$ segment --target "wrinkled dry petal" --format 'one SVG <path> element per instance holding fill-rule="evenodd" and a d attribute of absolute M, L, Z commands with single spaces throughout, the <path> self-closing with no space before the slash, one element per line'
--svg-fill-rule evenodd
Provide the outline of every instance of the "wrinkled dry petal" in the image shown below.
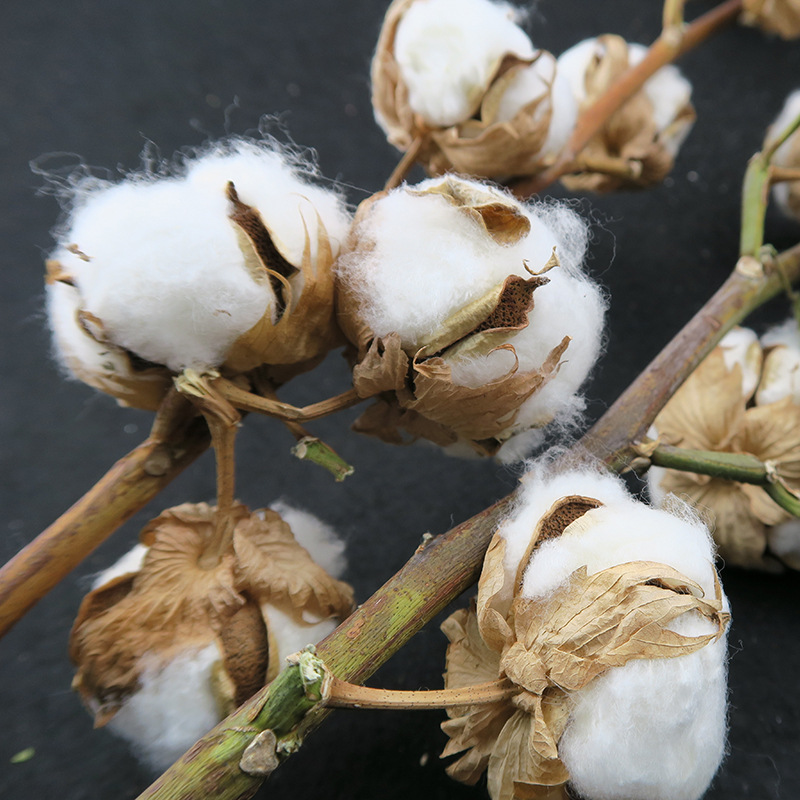
<path fill-rule="evenodd" d="M 792 39 L 800 37 L 800 2 L 796 0 L 744 0 L 744 12 L 741 18 L 745 24 L 759 27 L 767 32 L 777 34 L 785 39 Z"/>

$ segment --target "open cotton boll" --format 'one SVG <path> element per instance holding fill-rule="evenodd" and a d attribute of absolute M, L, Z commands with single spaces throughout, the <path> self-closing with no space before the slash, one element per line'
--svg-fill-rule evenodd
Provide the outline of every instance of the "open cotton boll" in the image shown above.
<path fill-rule="evenodd" d="M 503 57 L 509 53 L 522 58 L 532 58 L 534 50 L 529 38 L 515 22 L 517 12 L 510 5 L 482 0 L 417 0 L 407 9 L 397 28 L 394 52 L 402 79 L 408 90 L 408 104 L 432 126 L 449 126 L 466 119 L 475 111 Z"/>
<path fill-rule="evenodd" d="M 343 332 L 358 348 L 354 385 L 361 396 L 372 397 L 387 389 L 395 391 L 400 408 L 415 412 L 411 416 L 397 409 L 370 416 L 358 429 L 398 444 L 399 434 L 388 432 L 394 424 L 415 437 L 427 438 L 454 453 L 460 440 L 477 452 L 494 454 L 509 437 L 528 428 L 576 416 L 583 404 L 575 395 L 600 352 L 605 306 L 601 291 L 581 273 L 587 238 L 587 227 L 571 209 L 553 204 L 524 204 L 493 187 L 448 175 L 368 199 L 358 211 L 349 246 L 338 263 L 338 316 Z M 407 361 L 416 375 L 408 379 Z"/>
<path fill-rule="evenodd" d="M 450 641 L 444 684 L 451 689 L 500 678 L 511 682 L 518 691 L 511 702 L 449 710 L 450 721 L 441 726 L 451 739 L 443 755 L 462 754 L 447 770 L 454 777 L 471 785 L 485 768 L 492 800 L 509 800 L 522 796 L 556 796 L 557 788 L 567 784 L 584 800 L 700 800 L 724 755 L 726 724 L 726 630 L 729 619 L 728 605 L 715 572 L 713 546 L 707 529 L 689 509 L 674 503 L 672 513 L 654 510 L 631 497 L 620 480 L 589 465 L 554 470 L 550 461 L 536 464 L 524 479 L 515 507 L 499 528 L 486 553 L 474 608 L 457 612 L 442 626 Z"/>
<path fill-rule="evenodd" d="M 154 365 L 162 365 L 175 372 L 188 368 L 207 370 L 221 366 L 242 337 L 265 319 L 271 327 L 281 312 L 284 324 L 310 281 L 315 304 L 323 304 L 321 271 L 328 269 L 346 235 L 350 220 L 340 196 L 310 183 L 311 174 L 271 144 L 235 139 L 210 146 L 193 158 L 184 158 L 180 173 L 166 178 L 134 173 L 117 185 L 92 181 L 78 182 L 73 190 L 72 213 L 60 232 L 61 243 L 52 256 L 58 272 L 52 279 L 50 309 L 55 338 L 68 365 L 77 349 L 70 326 Z M 231 183 L 240 203 L 258 215 L 281 256 L 299 271 L 290 277 L 294 289 L 291 308 L 284 312 L 265 270 L 256 264 L 232 215 Z M 275 353 L 260 339 L 247 345 L 252 351 L 238 359 L 251 368 Z M 60 281 L 74 286 L 77 296 L 73 300 L 83 318 L 65 313 Z M 78 370 L 97 371 L 90 345 L 81 345 Z M 318 354 L 314 353 L 283 354 L 276 363 L 299 363 Z M 310 338 L 316 348 L 318 334 L 324 345 L 326 320 L 322 319 Z M 325 265 L 318 264 L 321 243 L 326 244 Z M 259 344 L 265 354 L 259 362 Z M 94 379 L 96 386 L 105 376 Z"/>
<path fill-rule="evenodd" d="M 107 726 L 130 744 L 135 754 L 154 771 L 161 772 L 177 760 L 201 737 L 220 721 L 219 706 L 212 690 L 212 672 L 221 655 L 216 645 L 212 644 L 200 650 L 184 652 L 165 665 L 157 662 L 144 667 L 140 679 L 140 688 L 129 698 Z"/>

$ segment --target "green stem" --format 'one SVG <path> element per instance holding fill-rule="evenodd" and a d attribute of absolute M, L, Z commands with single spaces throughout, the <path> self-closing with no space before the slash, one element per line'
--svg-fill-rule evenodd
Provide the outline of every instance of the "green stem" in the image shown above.
<path fill-rule="evenodd" d="M 754 456 L 745 454 L 695 450 L 686 449 L 667 445 L 659 445 L 648 458 L 652 465 L 682 471 L 686 471 L 739 482 L 765 486 L 770 480 L 769 473 L 764 463 Z"/>
<path fill-rule="evenodd" d="M 402 569 L 317 646 L 317 655 L 339 679 L 355 683 L 365 681 L 421 628 L 477 580 L 487 547 L 501 521 L 511 512 L 516 498 L 513 493 L 469 520 L 422 545 Z M 800 245 L 776 257 L 776 269 L 766 270 L 761 263 L 738 265 L 727 281 L 572 450 L 572 454 L 585 453 L 604 460 L 612 469 L 622 469 L 637 456 L 637 442 L 641 442 L 660 409 L 696 366 L 730 328 L 783 288 L 779 269 L 792 281 L 800 277 Z M 239 732 L 243 710 L 239 710 L 201 741 L 140 798 L 148 800 L 185 800 L 211 794 L 220 800 L 233 800 L 250 795 L 236 793 L 237 781 L 243 781 L 238 756 L 258 735 L 255 717 L 246 736 Z M 273 714 L 298 719 L 311 708 L 303 688 L 295 686 L 293 692 L 277 694 L 267 686 L 242 708 L 258 707 L 258 720 L 265 719 L 272 725 Z M 303 734 L 320 724 L 328 712 L 325 708 L 312 708 L 297 729 Z M 210 749 L 209 740 L 216 743 L 232 725 L 240 726 L 230 736 L 234 743 L 224 752 Z M 287 687 L 286 670 L 275 680 Z"/>
<path fill-rule="evenodd" d="M 340 482 L 354 473 L 354 467 L 341 458 L 331 447 L 317 437 L 307 435 L 300 439 L 292 450 L 292 454 L 302 460 L 306 460 L 321 466 L 331 473 L 336 481 Z"/>
<path fill-rule="evenodd" d="M 781 145 L 800 127 L 800 114 L 773 139 L 765 142 L 761 152 L 755 154 L 748 163 L 742 190 L 742 218 L 740 238 L 740 255 L 758 257 L 764 242 L 765 217 L 768 204 L 769 189 L 772 182 L 771 165 L 772 158 Z"/>

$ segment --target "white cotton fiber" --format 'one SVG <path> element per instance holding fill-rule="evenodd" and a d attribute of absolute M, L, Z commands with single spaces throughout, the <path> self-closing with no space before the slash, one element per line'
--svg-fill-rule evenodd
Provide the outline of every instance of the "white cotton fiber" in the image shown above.
<path fill-rule="evenodd" d="M 92 583 L 92 590 L 95 590 L 114 579 L 123 575 L 138 572 L 141 568 L 149 547 L 138 542 L 133 548 L 121 557 L 110 567 L 98 574 Z"/>
<path fill-rule="evenodd" d="M 707 788 L 724 754 L 726 725 L 726 651 L 725 636 L 693 653 L 670 659 L 636 660 L 608 671 L 571 696 L 570 721 L 559 743 L 559 756 L 570 773 L 571 783 L 586 800 L 697 800 Z M 549 477 L 542 467 L 525 479 L 517 508 L 499 530 L 507 545 L 505 565 L 509 575 L 514 575 L 537 522 L 561 496 L 580 495 L 598 499 L 605 505 L 587 512 L 558 538 L 546 541 L 536 550 L 524 574 L 522 596 L 543 597 L 565 582 L 572 572 L 585 564 L 590 575 L 612 566 L 640 559 L 669 565 L 700 585 L 709 599 L 715 598 L 714 550 L 708 531 L 687 508 L 680 508 L 680 516 L 650 508 L 630 497 L 619 479 L 589 470 L 568 472 Z M 691 611 L 669 625 L 672 630 L 694 637 L 716 632 L 715 624 Z"/>
<path fill-rule="evenodd" d="M 212 691 L 211 675 L 213 664 L 222 657 L 215 643 L 197 651 L 186 651 L 165 665 L 157 659 L 146 665 L 140 677 L 141 688 L 127 700 L 108 725 L 112 731 L 129 742 L 137 755 L 155 771 L 162 771 L 179 758 L 198 739 L 216 725 L 220 718 L 217 704 Z"/>
<path fill-rule="evenodd" d="M 307 624 L 299 624 L 289 615 L 272 605 L 264 604 L 261 609 L 271 635 L 270 643 L 276 643 L 278 652 L 278 664 L 280 669 L 286 666 L 286 658 L 290 655 L 301 650 L 308 644 L 316 644 L 336 628 L 338 623 L 335 619 L 327 619 L 321 620 L 309 619 Z"/>
<path fill-rule="evenodd" d="M 255 277 L 247 270 L 226 196 L 227 182 L 233 181 L 243 202 L 257 207 L 284 256 L 299 263 L 307 227 L 316 246 L 316 211 L 331 234 L 335 251 L 346 232 L 347 216 L 338 197 L 308 184 L 276 149 L 267 144 L 236 140 L 208 148 L 197 160 L 187 160 L 180 176 L 162 178 L 136 173 L 117 185 L 80 182 L 74 188 L 73 211 L 61 235 L 61 244 L 52 256 L 75 281 L 82 309 L 101 321 L 106 338 L 142 358 L 177 371 L 187 367 L 206 369 L 220 366 L 233 342 L 265 315 L 273 314 L 275 301 L 269 282 L 261 273 Z M 62 341 L 63 310 L 51 317 L 57 342 Z M 51 310 L 59 310 L 62 299 L 50 302 Z"/>
<path fill-rule="evenodd" d="M 782 400 L 788 397 L 800 405 L 800 333 L 797 320 L 790 318 L 783 323 L 768 330 L 761 338 L 761 345 L 769 349 L 764 359 L 762 378 L 756 396 L 758 405 L 764 405 Z"/>
<path fill-rule="evenodd" d="M 556 69 L 556 61 L 554 56 L 542 50 L 534 63 L 518 71 L 508 85 L 501 98 L 497 108 L 495 121 L 499 122 L 510 121 L 523 108 L 536 100 L 541 100 L 536 109 L 535 116 L 536 120 L 550 107 L 548 102 L 542 100 L 549 92 L 554 82 Z"/>
<path fill-rule="evenodd" d="M 780 135 L 800 113 L 800 88 L 789 94 L 780 113 L 768 130 L 768 138 L 774 138 Z M 772 163 L 777 166 L 790 167 L 797 167 L 798 163 L 792 163 L 793 153 L 796 149 L 797 138 L 800 134 L 796 130 L 776 151 L 773 156 Z M 779 207 L 787 216 L 796 217 L 796 213 L 790 208 L 789 201 L 790 190 L 797 183 L 785 181 L 774 184 L 772 191 L 774 199 Z"/>
<path fill-rule="evenodd" d="M 741 371 L 742 381 L 742 393 L 745 398 L 751 397 L 757 386 L 760 378 L 762 361 L 761 347 L 755 332 L 748 328 L 737 326 L 727 333 L 720 342 L 718 346 L 721 350 L 726 368 L 731 372 L 738 363 Z"/>
<path fill-rule="evenodd" d="M 408 8 L 397 27 L 394 50 L 401 77 L 408 90 L 410 107 L 432 125 L 447 127 L 469 118 L 476 109 L 502 58 L 509 53 L 524 59 L 533 57 L 534 49 L 528 37 L 516 23 L 518 12 L 510 5 L 482 0 L 418 0 Z"/>
<path fill-rule="evenodd" d="M 278 513 L 291 529 L 298 543 L 307 550 L 315 562 L 333 577 L 339 579 L 347 568 L 346 545 L 334 529 L 309 512 L 294 508 L 282 501 L 278 501 L 269 507 Z"/>

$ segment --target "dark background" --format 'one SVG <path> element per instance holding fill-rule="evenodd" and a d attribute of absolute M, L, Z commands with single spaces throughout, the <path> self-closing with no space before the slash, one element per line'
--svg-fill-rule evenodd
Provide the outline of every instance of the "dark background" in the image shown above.
<path fill-rule="evenodd" d="M 276 115 L 297 143 L 317 148 L 322 173 L 345 184 L 353 204 L 381 187 L 398 158 L 372 120 L 367 72 L 385 4 L 372 0 L 184 0 L 125 2 L 118 0 L 4 0 L 0 9 L 0 321 L 3 346 L 0 367 L 0 441 L 2 449 L 0 556 L 5 561 L 52 521 L 147 433 L 150 415 L 125 409 L 78 383 L 63 381 L 51 358 L 42 310 L 42 272 L 59 209 L 53 198 L 36 196 L 45 183 L 28 165 L 34 159 L 50 170 L 83 162 L 112 170 L 136 168 L 143 149 L 156 147 L 162 155 L 229 133 L 257 132 L 263 115 Z M 591 198 L 580 203 L 593 222 L 594 242 L 589 268 L 612 294 L 608 349 L 588 390 L 591 416 L 597 416 L 728 274 L 737 256 L 739 189 L 745 163 L 800 74 L 800 45 L 768 39 L 753 30 L 727 30 L 681 63 L 694 84 L 699 120 L 668 183 L 647 193 Z M 422 448 L 396 449 L 349 433 L 350 412 L 312 426 L 356 467 L 355 475 L 339 486 L 324 472 L 289 457 L 291 439 L 278 423 L 250 417 L 239 443 L 239 495 L 254 508 L 282 497 L 317 513 L 340 531 L 350 546 L 350 579 L 362 601 L 406 561 L 425 532 L 440 533 L 512 490 L 516 472 L 489 462 L 455 460 Z M 70 687 L 71 667 L 65 651 L 70 623 L 92 576 L 130 547 L 144 521 L 169 505 L 213 498 L 213 463 L 208 454 L 96 552 L 0 641 L 0 788 L 2 797 L 133 798 L 154 777 L 134 760 L 123 743 L 93 726 Z M 795 798 L 800 796 L 800 709 L 795 678 L 800 661 L 796 575 L 768 576 L 727 568 L 722 575 L 732 602 L 730 753 L 708 798 Z M 447 779 L 437 757 L 444 743 L 439 713 L 337 712 L 273 778 L 260 796 L 284 799 L 318 793 L 331 798 L 481 798 L 486 790 L 465 788 Z M 609 32 L 647 43 L 659 33 L 659 2 L 540 0 L 529 23 L 534 43 L 558 53 L 584 37 Z M 372 680 L 393 689 L 440 687 L 445 638 L 431 624 Z M 286 397 L 301 404 L 335 394 L 347 387 L 347 374 L 337 353 Z M 800 225 L 770 216 L 767 237 L 780 249 L 800 238 Z M 757 321 L 784 317 L 786 303 L 777 300 Z M 36 750 L 30 762 L 12 765 L 10 757 L 29 746 Z M 690 3 L 692 13 L 710 5 Z"/>

